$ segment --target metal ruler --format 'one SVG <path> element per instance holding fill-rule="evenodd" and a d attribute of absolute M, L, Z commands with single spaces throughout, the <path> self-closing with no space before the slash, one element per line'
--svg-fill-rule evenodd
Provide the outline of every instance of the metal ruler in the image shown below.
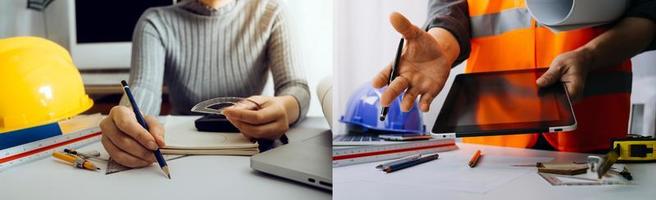
<path fill-rule="evenodd" d="M 373 162 L 394 159 L 420 153 L 433 153 L 454 150 L 458 148 L 455 144 L 455 139 L 438 139 L 436 140 L 419 141 L 411 142 L 406 142 L 397 144 L 381 145 L 358 147 L 352 147 L 344 148 L 334 147 L 332 153 L 332 161 L 333 167 L 337 167 L 363 163 Z"/>
<path fill-rule="evenodd" d="M 98 141 L 101 134 L 100 128 L 96 127 L 81 130 L 73 133 L 69 133 L 44 139 L 21 145 L 1 150 L 0 151 L 0 172 L 10 167 L 22 164 L 50 156 L 53 152 L 58 150 L 61 151 L 65 148 L 79 148 L 88 144 Z"/>

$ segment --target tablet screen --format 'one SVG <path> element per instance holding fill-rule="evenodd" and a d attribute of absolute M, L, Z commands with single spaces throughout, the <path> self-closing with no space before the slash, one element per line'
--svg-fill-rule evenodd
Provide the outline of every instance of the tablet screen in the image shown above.
<path fill-rule="evenodd" d="M 473 136 L 527 133 L 546 132 L 552 127 L 568 127 L 576 124 L 570 102 L 562 82 L 545 88 L 539 88 L 535 82 L 540 75 L 544 73 L 544 70 L 521 70 L 517 71 L 492 72 L 463 74 L 457 76 L 435 123 L 433 133 L 456 133 L 458 137 Z"/>

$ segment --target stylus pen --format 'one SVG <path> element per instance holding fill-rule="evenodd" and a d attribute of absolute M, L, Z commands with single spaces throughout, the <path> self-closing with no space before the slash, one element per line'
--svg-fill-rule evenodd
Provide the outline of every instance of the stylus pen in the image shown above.
<path fill-rule="evenodd" d="M 404 39 L 402 38 L 401 38 L 398 45 L 396 55 L 393 66 L 391 68 L 390 74 L 389 76 L 388 85 L 392 83 L 392 82 L 398 75 L 398 67 L 401 57 L 403 47 L 404 43 Z M 380 121 L 384 121 L 389 110 L 389 108 L 381 105 L 381 111 L 379 119 Z"/>
<path fill-rule="evenodd" d="M 133 111 L 139 124 L 145 129 L 148 130 L 148 126 L 138 107 L 136 102 L 134 98 L 126 81 L 122 79 L 121 83 L 133 109 Z M 160 167 L 165 174 L 170 180 L 171 178 L 168 166 L 159 148 L 153 151 L 156 159 Z"/>
<path fill-rule="evenodd" d="M 414 160 L 403 163 L 398 164 L 390 166 L 384 169 L 385 172 L 389 173 L 414 166 L 431 161 L 439 158 L 439 154 L 437 153 L 429 155 Z"/>

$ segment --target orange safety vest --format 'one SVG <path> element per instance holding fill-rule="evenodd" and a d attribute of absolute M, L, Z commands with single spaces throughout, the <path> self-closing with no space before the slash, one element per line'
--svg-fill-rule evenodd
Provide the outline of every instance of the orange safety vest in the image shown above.
<path fill-rule="evenodd" d="M 596 27 L 555 33 L 544 27 L 539 26 L 532 18 L 526 8 L 524 0 L 468 0 L 472 33 L 470 58 L 467 60 L 466 73 L 540 68 L 545 68 L 549 66 L 554 58 L 562 53 L 570 51 L 584 45 L 589 41 L 604 32 L 607 28 Z M 577 120 L 577 130 L 569 132 L 547 133 L 543 135 L 553 147 L 560 151 L 569 151 L 582 152 L 608 149 L 612 138 L 625 136 L 627 132 L 630 102 L 631 76 L 631 62 L 627 60 L 619 66 L 592 72 L 588 75 L 583 93 L 583 98 L 573 104 L 574 109 Z M 500 136 L 472 137 L 463 139 L 464 142 L 513 147 L 531 147 L 536 143 L 538 135 L 534 133 L 528 134 Z M 504 118 L 502 107 L 495 110 L 493 102 L 486 102 L 487 113 L 495 113 L 500 120 Z M 477 120 L 485 120 L 486 116 L 478 116 Z"/>

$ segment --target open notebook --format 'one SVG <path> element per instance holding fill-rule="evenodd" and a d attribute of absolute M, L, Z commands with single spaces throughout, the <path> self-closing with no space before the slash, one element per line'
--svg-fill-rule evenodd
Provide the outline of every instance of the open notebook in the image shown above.
<path fill-rule="evenodd" d="M 169 116 L 160 118 L 165 127 L 165 141 L 167 146 L 160 149 L 164 154 L 206 155 L 253 155 L 259 153 L 258 144 L 251 141 L 239 133 L 198 132 L 193 124 L 197 117 Z"/>

